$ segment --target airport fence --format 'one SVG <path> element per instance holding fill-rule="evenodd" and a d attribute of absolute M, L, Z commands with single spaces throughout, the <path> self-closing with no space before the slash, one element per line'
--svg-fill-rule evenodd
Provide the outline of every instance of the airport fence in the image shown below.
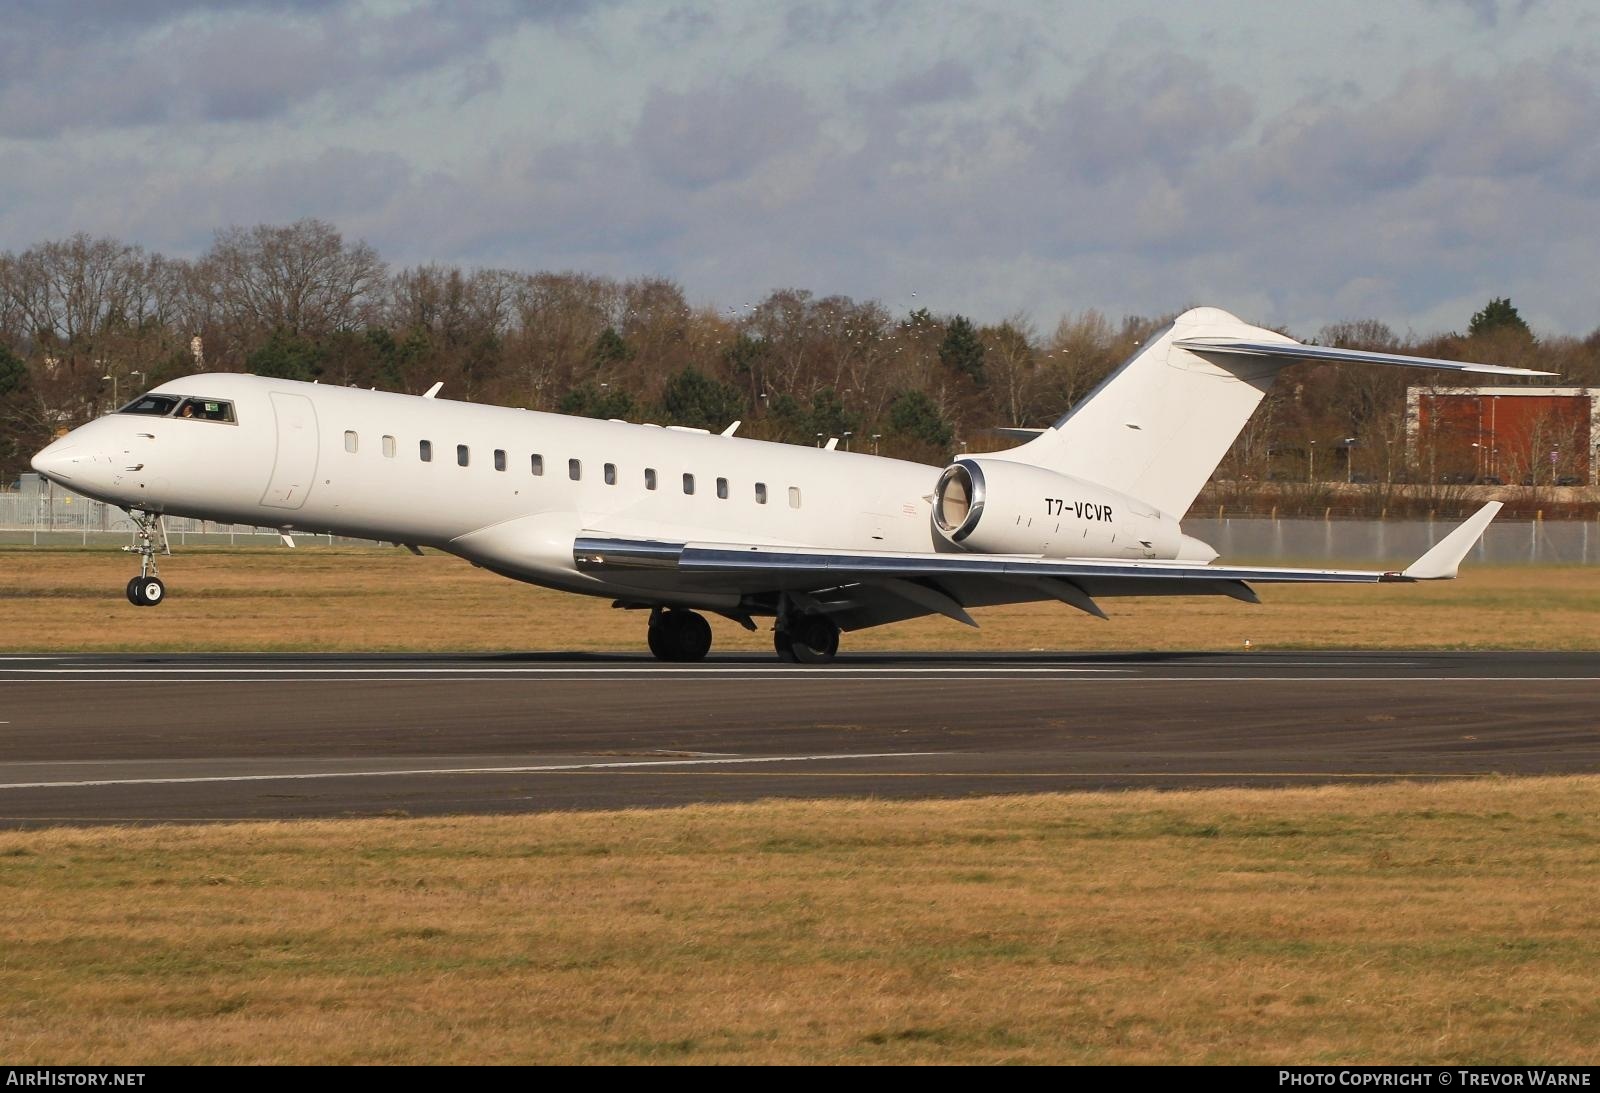
<path fill-rule="evenodd" d="M 66 546 L 121 545 L 131 542 L 134 528 L 129 514 L 121 509 L 45 483 L 30 486 L 25 480 L 23 489 L 0 491 L 0 545 Z M 281 543 L 280 534 L 275 528 L 220 523 L 183 517 L 167 517 L 164 522 L 171 546 L 227 546 L 272 545 Z M 370 545 L 373 541 L 321 534 L 294 533 L 298 545 Z"/>
<path fill-rule="evenodd" d="M 1224 559 L 1357 562 L 1366 565 L 1414 560 L 1457 525 L 1455 520 L 1270 517 L 1191 518 L 1183 522 L 1184 532 L 1214 546 Z M 0 492 L 0 544 L 48 546 L 123 545 L 131 540 L 132 522 L 125 511 L 43 483 L 34 489 Z M 1491 564 L 1600 564 L 1600 522 L 1593 520 L 1499 520 L 1491 525 L 1468 559 Z M 277 544 L 280 540 L 276 529 L 170 517 L 165 522 L 171 545 L 240 546 Z M 296 543 L 304 545 L 365 545 L 373 541 L 296 533 Z"/>

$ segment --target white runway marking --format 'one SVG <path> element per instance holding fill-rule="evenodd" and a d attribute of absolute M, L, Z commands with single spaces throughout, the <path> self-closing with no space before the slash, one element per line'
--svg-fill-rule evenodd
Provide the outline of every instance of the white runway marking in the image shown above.
<path fill-rule="evenodd" d="M 7 674 L 50 675 L 210 675 L 214 674 L 257 675 L 399 676 L 415 674 L 422 678 L 435 675 L 468 676 L 561 674 L 588 677 L 599 675 L 646 675 L 675 677 L 721 674 L 751 675 L 756 673 L 797 675 L 806 674 L 889 674 L 1098 673 L 1127 672 L 1133 669 L 1067 666 L 991 667 L 829 667 L 810 670 L 763 666 L 686 668 L 628 667 L 545 667 L 349 668 L 295 667 L 279 668 L 225 667 L 83 667 L 0 669 Z"/>
<path fill-rule="evenodd" d="M 585 770 L 779 763 L 939 756 L 944 752 L 897 752 L 893 753 L 822 754 L 810 755 L 593 762 L 492 767 L 460 767 L 335 771 L 180 777 L 160 777 L 0 783 L 0 790 L 221 783 L 316 780 L 352 778 L 447 775 L 531 774 Z"/>
<path fill-rule="evenodd" d="M 1099 675 L 1094 684 L 1217 683 L 1496 683 L 1525 684 L 1579 682 L 1600 683 L 1600 675 L 1564 676 L 1343 675 L 1261 675 Z M 461 683 L 465 682 L 520 683 L 604 681 L 638 673 L 615 674 L 602 670 L 579 671 L 540 677 L 486 676 L 471 673 L 425 676 L 386 675 L 382 676 L 354 675 L 346 676 L 278 677 L 273 681 L 288 684 L 327 684 L 372 682 Z M 911 674 L 883 669 L 855 670 L 861 673 L 841 678 L 834 669 L 797 670 L 776 669 L 745 672 L 741 678 L 759 682 L 779 682 L 803 680 L 841 684 L 879 683 L 896 679 L 916 679 L 926 682 L 950 682 L 976 673 L 966 670 L 945 671 L 942 675 Z M 195 676 L 175 675 L 151 678 L 121 670 L 110 675 L 78 677 L 77 683 L 146 684 L 252 683 L 263 681 L 261 676 Z M 664 670 L 651 676 L 652 680 L 686 682 L 706 678 L 703 671 Z M 0 684 L 41 683 L 46 679 L 0 675 Z M 1017 670 L 999 669 L 985 674 L 1022 681 L 1037 677 L 1017 675 Z"/>

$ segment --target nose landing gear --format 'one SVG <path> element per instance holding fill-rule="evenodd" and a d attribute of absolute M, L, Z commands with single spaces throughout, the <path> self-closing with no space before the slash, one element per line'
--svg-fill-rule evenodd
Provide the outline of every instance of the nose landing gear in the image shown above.
<path fill-rule="evenodd" d="M 136 606 L 157 606 L 165 599 L 165 585 L 157 574 L 156 554 L 171 554 L 163 523 L 159 515 L 148 512 L 132 511 L 131 515 L 134 523 L 135 545 L 122 547 L 124 551 L 138 553 L 141 559 L 140 574 L 129 581 L 126 587 L 127 599 Z"/>

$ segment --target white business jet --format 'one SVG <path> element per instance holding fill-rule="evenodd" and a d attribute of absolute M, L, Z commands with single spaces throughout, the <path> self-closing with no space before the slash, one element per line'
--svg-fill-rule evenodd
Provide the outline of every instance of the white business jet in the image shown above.
<path fill-rule="evenodd" d="M 237 374 L 200 374 L 175 380 L 64 436 L 34 456 L 33 468 L 60 485 L 129 510 L 135 520 L 141 568 L 126 590 L 132 603 L 152 607 L 166 596 L 156 568 L 162 514 L 374 539 L 445 551 L 512 579 L 615 600 L 614 606 L 649 610 L 648 645 L 663 660 L 697 661 L 712 645 L 706 611 L 756 629 L 756 618 L 772 618 L 778 656 L 811 664 L 833 659 L 842 632 L 935 613 L 972 625 L 970 607 L 1053 599 L 1104 619 L 1100 598 L 1134 595 L 1223 595 L 1256 603 L 1250 583 L 1414 581 L 1449 578 L 1501 506 L 1490 502 L 1403 572 L 1215 566 L 1216 550 L 1183 533 L 1178 523 L 1282 368 L 1300 361 L 1333 361 L 1509 375 L 1548 375 L 1523 369 L 1308 346 L 1210 307 L 1186 311 L 1056 423 L 1016 449 L 961 457 L 943 468 L 853 452 L 764 442 L 691 429 L 601 421 L 440 399 L 329 386 Z"/>

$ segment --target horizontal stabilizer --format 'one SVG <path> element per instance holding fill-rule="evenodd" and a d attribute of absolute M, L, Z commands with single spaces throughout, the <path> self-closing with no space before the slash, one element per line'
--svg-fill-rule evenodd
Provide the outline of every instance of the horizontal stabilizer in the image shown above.
<path fill-rule="evenodd" d="M 1201 355 L 1213 355 L 1268 358 L 1284 363 L 1308 361 L 1428 368 L 1462 372 L 1533 377 L 1557 375 L 1553 373 L 1507 366 L 1474 363 L 1369 351 L 1326 347 L 1288 342 L 1274 342 L 1212 338 L 1188 338 L 1174 341 L 1173 346 Z"/>
<path fill-rule="evenodd" d="M 1466 521 L 1456 528 L 1403 572 L 1403 576 L 1414 580 L 1452 579 L 1456 577 L 1459 565 L 1503 506 L 1501 502 L 1493 501 L 1487 503 Z"/>

